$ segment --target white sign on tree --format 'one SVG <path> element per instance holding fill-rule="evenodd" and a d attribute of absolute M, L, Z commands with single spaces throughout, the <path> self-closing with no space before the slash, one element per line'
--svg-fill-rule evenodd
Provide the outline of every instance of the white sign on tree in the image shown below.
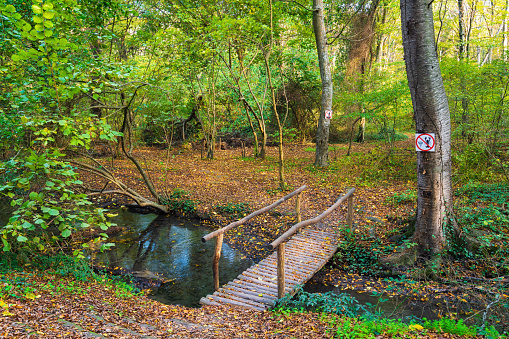
<path fill-rule="evenodd" d="M 416 151 L 427 152 L 435 152 L 435 133 L 416 133 L 415 136 L 415 141 Z"/>

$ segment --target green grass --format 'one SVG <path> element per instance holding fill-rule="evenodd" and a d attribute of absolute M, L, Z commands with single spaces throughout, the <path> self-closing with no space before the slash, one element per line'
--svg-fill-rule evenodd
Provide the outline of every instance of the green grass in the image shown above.
<path fill-rule="evenodd" d="M 339 146 L 329 145 L 328 149 L 329 151 L 346 150 L 349 148 L 344 146 Z M 308 147 L 304 149 L 307 152 L 316 152 L 316 148 L 312 147 Z"/>
<path fill-rule="evenodd" d="M 126 299 L 142 293 L 132 283 L 124 281 L 120 278 L 96 274 L 84 260 L 64 255 L 43 256 L 43 255 L 32 256 L 29 261 L 23 259 L 23 254 L 4 253 L 0 258 L 0 301 L 5 298 L 30 299 L 35 299 L 38 293 L 44 291 L 52 295 L 65 293 L 79 295 L 85 295 L 91 293 L 91 287 L 87 286 L 86 282 L 92 281 L 105 286 L 105 288 L 113 290 L 117 297 Z M 40 282 L 45 280 L 40 278 L 49 274 L 59 277 L 43 283 Z"/>

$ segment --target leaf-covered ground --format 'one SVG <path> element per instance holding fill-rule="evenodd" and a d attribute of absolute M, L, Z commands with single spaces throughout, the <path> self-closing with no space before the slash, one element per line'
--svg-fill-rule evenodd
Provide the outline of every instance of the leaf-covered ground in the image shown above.
<path fill-rule="evenodd" d="M 351 334 L 357 324 L 357 320 L 313 313 L 273 313 L 268 311 L 262 312 L 227 306 L 207 306 L 197 309 L 171 305 L 164 305 L 139 295 L 134 295 L 103 281 L 78 281 L 47 272 L 37 273 L 18 272 L 3 275 L 0 286 L 4 287 L 7 280 L 20 282 L 25 288 L 32 287 L 32 292 L 13 294 L 0 305 L 4 311 L 0 318 L 0 338 L 7 338 L 325 338 L 332 337 L 339 329 L 340 338 Z M 375 338 L 460 338 L 460 335 L 440 334 L 432 331 L 428 331 L 417 325 L 405 326 L 401 335 L 378 333 Z M 354 337 L 363 338 L 368 336 L 360 334 Z"/>
<path fill-rule="evenodd" d="M 311 145 L 290 145 L 285 148 L 286 162 L 286 180 L 292 190 L 307 184 L 302 203 L 303 219 L 311 218 L 323 212 L 351 187 L 356 187 L 354 225 L 355 248 L 345 247 L 342 258 L 323 269 L 313 280 L 317 282 L 358 291 L 406 295 L 408 299 L 442 309 L 442 315 L 456 315 L 463 301 L 467 302 L 473 316 L 482 316 L 487 302 L 485 297 L 507 282 L 496 280 L 480 287 L 475 280 L 469 285 L 457 286 L 436 281 L 395 279 L 383 278 L 384 267 L 376 267 L 364 273 L 359 261 L 371 262 L 378 257 L 397 251 L 396 243 L 407 230 L 406 222 L 415 208 L 412 193 L 414 189 L 415 157 L 412 140 L 397 142 L 397 151 L 391 151 L 384 143 L 354 145 L 351 157 L 346 156 L 347 145 L 335 145 L 330 152 L 331 166 L 324 170 L 313 168 L 314 152 Z M 275 314 L 224 307 L 205 307 L 197 309 L 163 305 L 141 296 L 127 298 L 103 284 L 75 282 L 78 290 L 60 291 L 38 288 L 30 298 L 11 298 L 4 301 L 8 314 L 0 319 L 0 336 L 8 338 L 29 337 L 27 333 L 49 338 L 58 337 L 71 338 L 92 337 L 94 332 L 106 337 L 126 338 L 141 337 L 195 338 L 239 337 L 324 338 L 335 332 L 345 319 L 333 320 L 318 314 Z M 267 160 L 241 157 L 241 149 L 217 150 L 214 160 L 202 159 L 198 150 L 187 147 L 173 149 L 169 151 L 143 147 L 135 151 L 160 192 L 186 191 L 184 198 L 197 203 L 197 214 L 213 229 L 223 226 L 247 213 L 246 202 L 251 211 L 264 207 L 288 193 L 278 191 L 277 148 L 269 148 Z M 274 210 L 228 232 L 225 238 L 228 243 L 256 259 L 270 254 L 267 245 L 295 223 L 294 201 L 290 201 Z M 149 194 L 133 165 L 124 159 L 101 158 L 102 165 L 111 167 L 117 177 L 139 192 Z M 346 203 L 324 221 L 329 228 L 345 234 Z M 39 286 L 46 286 L 56 278 L 48 274 L 32 276 L 25 272 L 26 277 Z M 106 182 L 84 173 L 82 180 L 90 187 L 102 190 Z M 98 204 L 112 203 L 119 205 L 126 202 L 123 197 L 107 196 L 95 199 Z M 422 332 L 414 328 L 407 337 L 455 337 L 450 335 Z M 237 207 L 242 207 L 240 214 L 235 212 Z M 506 294 L 499 296 L 503 300 L 507 298 Z M 352 252 L 359 255 L 349 257 Z"/>

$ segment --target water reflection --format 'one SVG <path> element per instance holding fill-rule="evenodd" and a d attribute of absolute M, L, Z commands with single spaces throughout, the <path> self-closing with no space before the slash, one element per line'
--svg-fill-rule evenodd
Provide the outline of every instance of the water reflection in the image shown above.
<path fill-rule="evenodd" d="M 203 244 L 200 237 L 211 231 L 198 223 L 176 218 L 157 217 L 153 215 L 145 215 L 135 214 L 120 210 L 114 221 L 120 226 L 127 226 L 130 230 L 110 239 L 117 244 L 114 249 L 103 254 L 97 253 L 94 259 L 96 263 L 101 263 L 111 268 L 120 267 L 130 270 L 140 272 L 149 278 L 153 273 L 169 280 L 153 293 L 152 298 L 167 304 L 179 304 L 187 306 L 198 306 L 199 299 L 213 292 L 212 267 L 212 258 L 215 244 L 213 240 Z M 233 249 L 226 244 L 223 244 L 220 262 L 220 284 L 224 284 L 252 265 L 251 261 L 243 256 L 240 252 Z"/>
<path fill-rule="evenodd" d="M 325 293 L 331 291 L 337 294 L 346 293 L 356 299 L 361 305 L 371 305 L 375 307 L 375 311 L 383 313 L 384 317 L 392 319 L 399 319 L 408 320 L 416 318 L 422 319 L 424 317 L 430 320 L 438 319 L 436 306 L 416 301 L 404 296 L 389 296 L 384 294 L 382 295 L 365 292 L 364 293 L 347 289 L 343 290 L 338 287 L 309 282 L 304 287 L 304 291 L 311 293 Z"/>

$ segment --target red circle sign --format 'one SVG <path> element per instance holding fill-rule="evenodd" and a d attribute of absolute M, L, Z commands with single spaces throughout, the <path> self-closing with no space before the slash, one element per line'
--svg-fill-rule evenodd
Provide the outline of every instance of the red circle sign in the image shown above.
<path fill-rule="evenodd" d="M 420 134 L 416 139 L 415 146 L 421 151 L 422 151 L 426 152 L 431 150 L 434 149 L 435 145 L 435 140 L 433 136 L 429 134 L 423 133 L 425 134 Z M 427 145 L 428 148 L 427 149 L 423 149 L 420 147 L 419 146 L 419 140 Z M 429 138 L 424 139 L 423 136 L 428 136 Z M 430 142 L 429 142 L 431 139 L 431 145 Z"/>

